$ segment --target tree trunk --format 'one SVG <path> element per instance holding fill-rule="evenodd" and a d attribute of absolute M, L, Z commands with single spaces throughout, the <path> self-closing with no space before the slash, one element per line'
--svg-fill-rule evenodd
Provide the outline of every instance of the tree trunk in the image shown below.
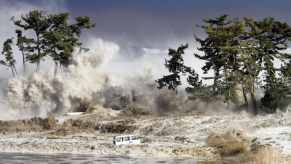
<path fill-rule="evenodd" d="M 213 88 L 211 89 L 213 89 L 213 93 L 217 94 L 216 93 L 218 88 L 217 89 L 217 84 L 219 76 L 219 70 L 217 69 L 215 69 L 214 78 Z"/>
<path fill-rule="evenodd" d="M 13 66 L 13 67 L 15 74 L 16 75 L 17 75 L 17 71 L 15 66 Z"/>
<path fill-rule="evenodd" d="M 36 72 L 38 72 L 40 67 L 40 61 L 37 61 L 36 68 Z"/>
<path fill-rule="evenodd" d="M 26 73 L 26 67 L 25 60 L 25 56 L 23 51 L 22 49 L 22 53 L 23 67 L 23 73 Z"/>
<path fill-rule="evenodd" d="M 252 91 L 251 93 L 251 97 L 252 105 L 253 110 L 252 108 L 254 114 L 257 115 L 258 113 L 256 101 L 255 95 Z"/>
<path fill-rule="evenodd" d="M 258 113 L 257 104 L 256 103 L 255 88 L 254 83 L 253 83 L 250 94 L 251 94 L 252 109 L 253 112 L 256 116 Z"/>
<path fill-rule="evenodd" d="M 15 73 L 13 67 L 10 67 L 12 74 L 13 77 L 15 77 Z"/>
<path fill-rule="evenodd" d="M 38 32 L 36 33 L 37 39 L 37 53 L 38 57 L 37 62 L 36 72 L 40 71 L 39 70 L 41 57 L 41 55 L 40 42 L 40 38 L 38 37 L 40 37 Z"/>
<path fill-rule="evenodd" d="M 12 66 L 10 67 L 12 74 L 12 75 L 14 78 L 17 74 L 17 71 L 15 67 L 16 66 Z"/>
<path fill-rule="evenodd" d="M 245 105 L 248 106 L 248 101 L 245 87 L 242 87 L 243 97 L 244 97 Z"/>
<path fill-rule="evenodd" d="M 54 75 L 55 77 L 57 75 L 58 69 L 58 64 L 59 63 L 55 62 Z"/>

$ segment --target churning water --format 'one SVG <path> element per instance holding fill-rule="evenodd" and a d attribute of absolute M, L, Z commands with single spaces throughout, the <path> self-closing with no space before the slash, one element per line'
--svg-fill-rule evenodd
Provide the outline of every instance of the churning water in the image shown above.
<path fill-rule="evenodd" d="M 78 155 L 66 154 L 48 155 L 32 154 L 10 153 L 0 153 L 0 164 L 193 164 L 197 163 L 194 160 L 190 159 L 176 159 L 154 158 L 135 158 L 120 156 L 103 156 L 103 157 L 91 155 Z"/>

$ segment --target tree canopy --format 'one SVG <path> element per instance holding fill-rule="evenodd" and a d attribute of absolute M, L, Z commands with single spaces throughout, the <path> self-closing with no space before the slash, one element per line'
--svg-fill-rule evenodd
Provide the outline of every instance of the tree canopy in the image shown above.
<path fill-rule="evenodd" d="M 200 84 L 196 86 L 196 92 L 208 90 L 207 94 L 214 96 L 223 96 L 227 102 L 232 102 L 240 106 L 251 106 L 253 113 L 258 113 L 258 96 L 256 92 L 261 89 L 265 92 L 259 104 L 261 109 L 263 108 L 267 111 L 276 111 L 277 109 L 286 107 L 286 97 L 290 92 L 288 87 L 290 74 L 290 62 L 291 54 L 286 53 L 291 36 L 291 28 L 287 23 L 275 20 L 274 18 L 268 17 L 261 20 L 257 20 L 250 18 L 231 18 L 225 15 L 215 18 L 205 19 L 203 25 L 199 26 L 205 32 L 206 37 L 202 38 L 195 36 L 196 41 L 201 45 L 197 48 L 200 52 L 193 55 L 202 61 L 206 64 L 201 68 L 208 77 L 201 79 L 206 80 L 213 80 L 212 84 L 207 86 L 198 81 L 198 75 L 195 75 L 196 79 L 194 84 Z M 159 87 L 168 86 L 175 81 L 165 76 L 158 80 Z M 192 68 L 184 69 L 183 64 L 177 64 L 175 70 L 184 70 L 184 73 L 196 72 Z M 178 77 L 166 63 L 166 67 L 173 73 L 170 77 Z M 275 62 L 281 62 L 281 67 L 276 66 Z M 183 57 L 181 54 L 179 61 L 183 61 Z M 185 50 L 187 47 L 182 47 L 177 48 Z M 209 77 L 210 72 L 213 72 L 213 76 Z M 181 85 L 181 81 L 178 81 L 177 85 Z M 204 90 L 198 89 L 200 87 L 204 88 Z M 188 84 L 192 84 L 188 80 Z M 170 58 L 172 56 L 169 52 Z"/>
<path fill-rule="evenodd" d="M 4 58 L 3 60 L 0 60 L 0 64 L 1 64 L 9 68 L 10 68 L 11 71 L 13 76 L 15 76 L 17 73 L 15 65 L 16 62 L 14 58 L 13 57 L 12 46 L 11 46 L 13 42 L 12 38 L 7 39 L 3 44 L 3 47 L 2 54 Z"/>
<path fill-rule="evenodd" d="M 17 40 L 16 45 L 21 53 L 22 57 L 23 69 L 25 72 L 26 68 L 26 62 L 36 64 L 36 70 L 38 70 L 41 61 L 49 57 L 54 61 L 55 65 L 55 70 L 56 72 L 58 67 L 65 67 L 72 62 L 72 55 L 76 48 L 82 46 L 80 39 L 81 32 L 85 29 L 89 29 L 94 27 L 95 25 L 92 23 L 90 18 L 86 16 L 76 17 L 73 23 L 70 20 L 69 13 L 65 13 L 49 14 L 43 11 L 37 10 L 33 10 L 28 13 L 22 16 L 18 19 L 13 17 L 12 19 L 16 29 L 15 31 Z M 11 56 L 13 59 L 12 50 L 11 52 Z"/>

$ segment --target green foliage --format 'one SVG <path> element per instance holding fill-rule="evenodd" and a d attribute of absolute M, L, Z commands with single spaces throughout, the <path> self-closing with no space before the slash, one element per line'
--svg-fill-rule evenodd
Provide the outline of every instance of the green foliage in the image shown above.
<path fill-rule="evenodd" d="M 165 60 L 165 66 L 169 71 L 171 74 L 164 76 L 156 81 L 158 84 L 158 88 L 161 88 L 166 87 L 171 90 L 177 90 L 177 87 L 181 85 L 181 76 L 185 74 L 188 74 L 187 82 L 192 86 L 190 87 L 195 88 L 200 87 L 202 83 L 201 82 L 197 73 L 189 67 L 185 65 L 184 64 L 184 60 L 182 55 L 184 54 L 185 49 L 187 49 L 189 45 L 185 44 L 187 45 L 182 45 L 175 50 L 173 49 L 169 49 L 169 51 L 168 56 L 171 58 Z"/>
<path fill-rule="evenodd" d="M 25 54 L 22 55 L 26 55 L 26 60 L 27 60 L 31 63 L 37 63 L 37 69 L 38 69 L 41 59 L 47 55 L 47 53 L 45 50 L 45 39 L 43 38 L 43 34 L 47 31 L 50 25 L 48 19 L 48 18 L 43 11 L 36 10 L 32 10 L 34 11 L 31 11 L 27 14 L 23 16 L 22 15 L 20 20 L 14 20 L 14 25 L 15 23 L 16 27 L 21 29 L 23 30 L 18 30 L 16 31 L 19 37 L 18 36 L 19 43 L 18 45 L 20 50 Z M 24 31 L 32 32 L 35 36 L 36 37 L 24 37 L 22 36 L 23 32 Z M 23 44 L 24 44 L 28 45 L 26 49 L 24 49 Z"/>
<path fill-rule="evenodd" d="M 26 62 L 25 58 L 26 54 L 25 56 L 26 46 L 25 48 L 24 44 L 29 41 L 27 40 L 26 39 L 22 34 L 22 31 L 21 30 L 17 30 L 15 31 L 17 35 L 17 42 L 16 44 L 20 51 L 22 55 L 23 71 L 25 72 L 26 70 L 26 66 L 25 64 Z"/>
<path fill-rule="evenodd" d="M 75 18 L 75 23 L 71 24 L 69 20 L 69 13 L 50 14 L 46 14 L 44 11 L 34 10 L 23 16 L 18 20 L 13 20 L 15 25 L 18 29 L 16 30 L 17 38 L 17 45 L 22 54 L 23 60 L 23 66 L 25 69 L 25 63 L 26 61 L 37 64 L 37 70 L 41 60 L 48 56 L 52 58 L 55 63 L 55 67 L 67 66 L 71 62 L 73 53 L 76 47 L 81 47 L 80 36 L 83 29 L 89 29 L 95 26 L 87 16 Z"/>
<path fill-rule="evenodd" d="M 2 54 L 4 58 L 4 59 L 0 61 L 0 65 L 1 64 L 10 68 L 11 71 L 13 76 L 15 76 L 17 74 L 15 66 L 16 61 L 15 60 L 12 54 L 13 54 L 12 50 L 12 46 L 11 46 L 13 42 L 12 38 L 8 39 L 3 43 L 3 47 Z"/>
<path fill-rule="evenodd" d="M 203 53 L 194 54 L 196 58 L 204 61 L 205 65 L 201 68 L 206 75 L 213 71 L 213 77 L 202 78 L 205 80 L 213 79 L 213 84 L 208 86 L 203 85 L 197 74 L 193 71 L 193 75 L 188 77 L 188 84 L 193 85 L 195 89 L 186 88 L 187 91 L 192 93 L 194 97 L 217 96 L 223 96 L 226 101 L 231 101 L 240 105 L 238 89 L 243 93 L 244 105 L 245 106 L 251 103 L 254 113 L 258 113 L 257 105 L 256 90 L 260 87 L 264 90 L 265 94 L 261 101 L 262 105 L 267 112 L 285 108 L 287 100 L 286 95 L 290 93 L 285 80 L 291 77 L 291 72 L 291 55 L 283 51 L 288 48 L 289 40 L 291 37 L 291 28 L 287 23 L 281 22 L 269 17 L 259 21 L 249 18 L 237 19 L 231 19 L 226 14 L 217 18 L 205 19 L 204 23 L 201 27 L 206 34 L 205 38 L 194 37 L 200 46 L 198 50 Z M 180 70 L 184 70 L 183 63 L 183 59 L 182 55 L 178 55 L 178 60 L 173 59 L 175 68 L 166 64 L 166 66 L 172 74 L 163 78 L 158 80 L 159 86 L 165 86 L 172 83 L 168 89 L 172 89 L 181 84 L 179 73 Z M 282 68 L 276 68 L 274 62 L 279 60 L 282 64 Z M 187 67 L 187 73 L 191 75 L 191 68 Z"/>
<path fill-rule="evenodd" d="M 242 74 L 243 74 L 241 69 L 243 64 L 241 60 L 241 51 L 243 36 L 245 32 L 245 23 L 237 19 L 231 19 L 226 15 L 217 18 L 204 20 L 204 25 L 200 27 L 204 30 L 207 35 L 207 37 L 203 39 L 201 38 L 195 37 L 196 41 L 200 44 L 199 51 L 203 52 L 203 55 L 197 54 L 193 54 L 199 59 L 205 61 L 205 66 L 202 67 L 202 69 L 206 75 L 211 69 L 214 73 L 214 75 L 212 78 L 208 78 L 205 80 L 213 79 L 212 92 L 209 92 L 214 96 L 224 96 L 227 101 L 230 100 L 235 101 L 238 99 L 235 93 L 235 89 L 238 85 L 242 85 L 241 81 L 243 81 Z M 247 101 L 247 99 L 244 100 Z"/>
<path fill-rule="evenodd" d="M 265 94 L 263 98 L 261 100 L 263 106 L 263 110 L 268 113 L 272 113 L 276 112 L 277 109 L 285 111 L 289 104 L 290 104 L 291 98 L 289 97 L 290 93 L 290 89 L 285 83 L 281 82 L 277 82 L 276 84 L 272 84 L 273 86 L 272 88 L 268 88 L 265 92 Z"/>
<path fill-rule="evenodd" d="M 158 88 L 161 88 L 166 87 L 171 90 L 176 90 L 179 85 L 181 85 L 180 73 L 184 72 L 184 60 L 182 56 L 183 55 L 186 48 L 188 48 L 188 45 L 181 45 L 177 50 L 171 49 L 169 49 L 168 56 L 171 58 L 167 60 L 165 60 L 165 66 L 169 71 L 171 74 L 164 76 L 156 81 L 158 84 Z"/>
<path fill-rule="evenodd" d="M 278 109 L 284 110 L 288 104 L 285 104 L 290 100 L 285 96 L 288 94 L 289 90 L 286 83 L 283 79 L 289 78 L 290 76 L 286 74 L 282 74 L 284 67 L 277 69 L 274 66 L 274 62 L 276 59 L 282 61 L 283 63 L 290 62 L 291 55 L 287 53 L 283 53 L 282 51 L 288 49 L 288 39 L 291 35 L 291 27 L 286 23 L 281 23 L 283 22 L 276 21 L 272 18 L 266 18 L 260 22 L 255 22 L 257 26 L 260 30 L 258 34 L 254 35 L 260 42 L 261 50 L 259 54 L 259 61 L 263 64 L 262 67 L 264 71 L 264 85 L 262 86 L 265 91 L 265 94 L 261 101 L 267 112 L 272 112 Z"/>
<path fill-rule="evenodd" d="M 74 24 L 69 24 L 68 22 L 69 14 L 67 13 L 61 13 L 63 14 L 58 14 L 50 15 L 49 19 L 50 19 L 52 25 L 51 26 L 49 30 L 44 35 L 45 40 L 47 41 L 46 44 L 47 49 L 49 54 L 58 66 L 66 66 L 70 63 L 72 58 L 72 54 L 75 48 L 81 46 L 81 43 L 79 39 L 82 29 L 88 29 L 94 27 L 94 24 L 92 24 L 89 17 L 77 17 L 76 19 L 76 23 Z"/>

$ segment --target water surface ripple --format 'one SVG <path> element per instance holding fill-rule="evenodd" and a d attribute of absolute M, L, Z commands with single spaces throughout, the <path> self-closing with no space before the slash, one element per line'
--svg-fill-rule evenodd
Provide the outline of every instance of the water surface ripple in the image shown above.
<path fill-rule="evenodd" d="M 135 158 L 123 156 L 104 156 L 100 157 L 100 156 L 89 155 L 61 154 L 50 155 L 32 154 L 10 153 L 0 153 L 0 164 L 195 164 L 196 162 L 192 159 L 179 159 L 157 158 Z"/>

